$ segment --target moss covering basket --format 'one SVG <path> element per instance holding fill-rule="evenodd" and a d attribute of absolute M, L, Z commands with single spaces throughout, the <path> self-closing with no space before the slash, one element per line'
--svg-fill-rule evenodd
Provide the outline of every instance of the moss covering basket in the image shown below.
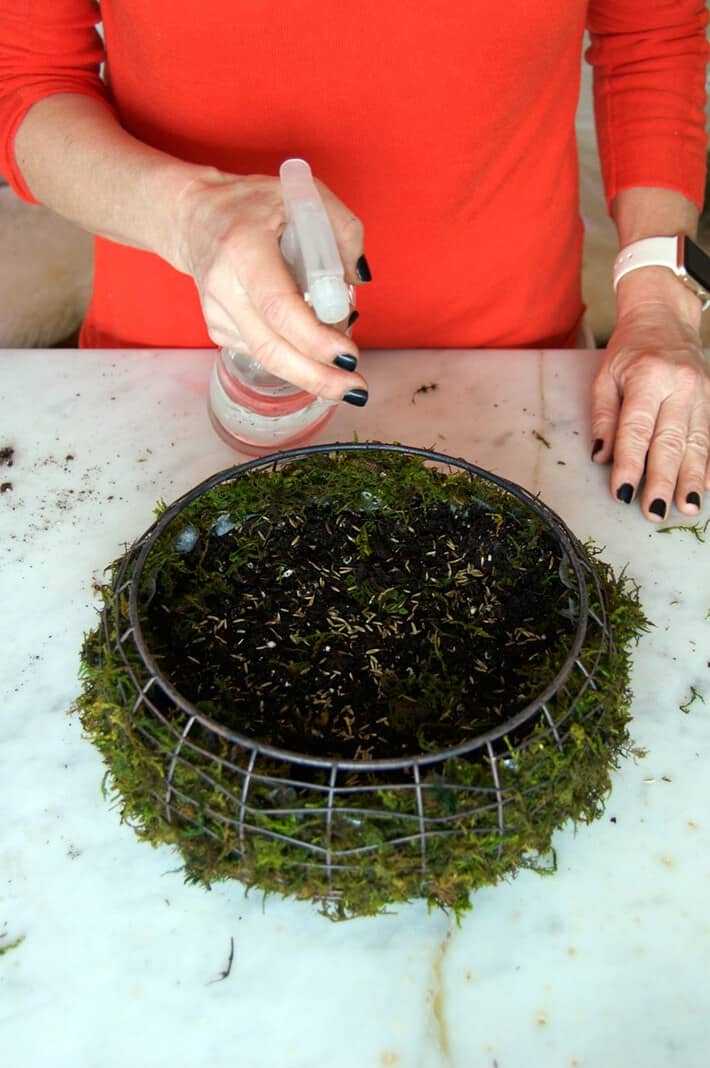
<path fill-rule="evenodd" d="M 187 880 L 208 884 L 222 878 L 319 902 L 331 917 L 375 913 L 390 903 L 419 897 L 457 912 L 467 907 L 471 891 L 524 867 L 550 870 L 552 832 L 569 820 L 587 822 L 600 816 L 619 757 L 629 752 L 629 648 L 645 623 L 635 592 L 572 535 L 559 518 L 526 491 L 460 460 L 403 445 L 321 445 L 254 460 L 213 477 L 173 504 L 113 567 L 100 625 L 85 641 L 82 659 L 84 690 L 77 704 L 85 732 L 101 751 L 122 813 L 144 840 L 174 844 L 183 856 Z"/>

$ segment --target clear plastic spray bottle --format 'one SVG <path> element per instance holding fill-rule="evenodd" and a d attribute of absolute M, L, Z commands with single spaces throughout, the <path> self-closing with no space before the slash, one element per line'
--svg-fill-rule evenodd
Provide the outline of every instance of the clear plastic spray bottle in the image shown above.
<path fill-rule="evenodd" d="M 212 371 L 209 390 L 209 413 L 213 426 L 222 439 L 240 452 L 258 456 L 302 443 L 313 436 L 330 418 L 337 402 L 316 397 L 267 372 L 245 349 L 225 348 L 218 353 Z M 303 296 L 321 322 L 333 325 L 347 321 L 353 301 L 352 289 L 344 282 L 344 271 L 328 216 L 312 177 L 310 166 L 301 159 L 288 159 L 280 168 L 281 187 L 286 213 L 286 227 L 281 240 L 281 252 Z"/>

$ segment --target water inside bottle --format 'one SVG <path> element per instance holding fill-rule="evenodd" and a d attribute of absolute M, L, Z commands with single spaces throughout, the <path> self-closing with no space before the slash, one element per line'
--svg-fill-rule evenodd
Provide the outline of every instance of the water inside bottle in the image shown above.
<path fill-rule="evenodd" d="M 261 456 L 276 450 L 301 444 L 313 437 L 324 426 L 335 410 L 335 402 L 313 396 L 271 375 L 249 357 L 230 349 L 217 354 L 211 375 L 209 391 L 209 412 L 213 427 L 221 438 L 233 448 L 249 455 Z"/>

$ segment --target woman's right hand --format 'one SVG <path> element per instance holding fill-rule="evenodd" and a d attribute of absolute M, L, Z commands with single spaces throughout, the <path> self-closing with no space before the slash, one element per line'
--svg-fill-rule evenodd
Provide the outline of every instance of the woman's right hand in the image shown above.
<path fill-rule="evenodd" d="M 220 347 L 244 347 L 270 373 L 316 396 L 362 405 L 367 401 L 367 383 L 356 370 L 340 369 L 357 363 L 358 347 L 338 327 L 321 324 L 303 299 L 279 250 L 286 221 L 279 179 L 266 176 L 234 176 L 214 170 L 192 179 L 180 194 L 176 208 L 175 250 L 170 262 L 180 270 L 194 277 L 210 339 Z M 369 280 L 369 270 L 363 256 L 363 226 L 357 217 L 320 182 L 316 182 L 332 226 L 345 271 L 345 282 L 354 285 Z"/>
<path fill-rule="evenodd" d="M 30 107 L 15 135 L 15 153 L 23 178 L 36 200 L 91 232 L 118 243 L 155 253 L 196 282 L 209 335 L 218 347 L 243 345 L 268 371 L 317 396 L 363 405 L 368 397 L 363 376 L 333 364 L 339 355 L 349 367 L 358 356 L 357 346 L 338 328 L 320 324 L 301 296 L 280 252 L 279 242 L 286 224 L 280 184 L 277 177 L 237 176 L 175 158 L 144 144 L 123 129 L 101 101 L 73 91 L 47 96 Z M 345 281 L 353 285 L 369 280 L 369 270 L 362 254 L 363 228 L 359 220 L 321 183 L 317 181 L 345 269 Z"/>

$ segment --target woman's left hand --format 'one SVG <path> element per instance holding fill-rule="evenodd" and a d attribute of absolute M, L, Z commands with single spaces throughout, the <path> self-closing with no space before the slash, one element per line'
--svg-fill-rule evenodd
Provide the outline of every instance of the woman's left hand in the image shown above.
<path fill-rule="evenodd" d="M 640 491 L 642 511 L 647 518 L 658 523 L 668 515 L 672 500 L 680 512 L 693 517 L 701 511 L 704 491 L 710 487 L 710 365 L 704 355 L 699 333 L 700 303 L 671 273 L 662 268 L 655 293 L 645 278 L 643 299 L 631 300 L 632 287 L 626 289 L 626 302 L 620 303 L 618 321 L 594 381 L 592 392 L 592 426 L 593 460 L 598 463 L 612 462 L 609 490 L 616 499 L 629 504 Z"/>

